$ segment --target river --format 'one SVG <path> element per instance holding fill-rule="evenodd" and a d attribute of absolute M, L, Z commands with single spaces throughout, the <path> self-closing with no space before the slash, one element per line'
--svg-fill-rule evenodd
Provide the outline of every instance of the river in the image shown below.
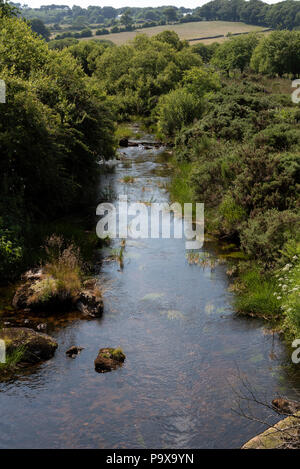
<path fill-rule="evenodd" d="M 124 268 L 111 258 L 112 249 L 120 247 L 120 241 L 116 240 L 102 252 L 102 264 L 99 280 L 104 286 L 105 311 L 101 319 L 86 321 L 73 316 L 67 320 L 49 321 L 47 332 L 53 335 L 60 345 L 53 359 L 22 374 L 16 379 L 0 384 L 1 419 L 0 424 L 0 448 L 236 448 L 267 427 L 261 423 L 247 419 L 237 413 L 238 399 L 236 393 L 241 387 L 241 377 L 249 382 L 268 402 L 278 393 L 294 398 L 294 389 L 300 389 L 299 370 L 291 365 L 290 354 L 278 338 L 271 333 L 262 321 L 237 316 L 233 308 L 226 263 L 218 261 L 222 253 L 221 247 L 207 240 L 203 248 L 204 255 L 217 262 L 203 264 L 191 263 L 186 255 L 184 239 L 141 239 L 127 240 L 124 252 Z M 114 171 L 103 175 L 101 182 L 101 191 L 114 200 L 119 194 L 127 195 L 130 201 L 159 202 L 170 201 L 166 186 L 172 173 L 168 162 L 169 155 L 162 149 L 146 149 L 140 146 L 122 149 L 121 158 Z M 123 367 L 110 373 L 100 374 L 95 372 L 93 363 L 99 348 L 121 346 L 127 356 Z M 85 348 L 76 359 L 67 358 L 65 352 L 72 344 Z M 269 416 L 261 406 L 253 406 L 253 415 L 262 421 Z M 124 176 L 135 178 L 124 183 Z"/>

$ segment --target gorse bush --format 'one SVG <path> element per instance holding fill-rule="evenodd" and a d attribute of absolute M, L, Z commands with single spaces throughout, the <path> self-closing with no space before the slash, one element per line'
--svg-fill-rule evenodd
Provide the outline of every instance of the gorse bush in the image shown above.
<path fill-rule="evenodd" d="M 179 89 L 172 91 L 167 95 L 162 97 L 158 106 L 158 131 L 164 135 L 168 136 L 172 136 L 183 127 L 191 123 L 196 119 L 200 118 L 202 111 L 202 106 L 200 100 L 195 99 L 192 93 L 183 88 L 179 88 Z"/>
<path fill-rule="evenodd" d="M 285 330 L 294 336 L 300 332 L 299 305 L 299 277 L 296 265 L 299 254 L 295 254 L 295 243 L 300 229 L 300 196 L 299 111 L 288 96 L 280 94 L 269 79 L 263 86 L 254 74 L 242 79 L 234 77 L 221 79 L 221 89 L 211 94 L 205 93 L 202 97 L 203 112 L 197 122 L 175 132 L 175 161 L 176 167 L 171 188 L 172 193 L 180 195 L 180 200 L 185 200 L 185 195 L 195 202 L 204 202 L 206 207 L 206 229 L 223 239 L 227 238 L 239 244 L 245 255 L 250 260 L 242 265 L 236 287 L 236 309 L 241 312 L 283 321 Z M 284 295 L 278 294 L 278 287 L 274 272 L 279 268 L 291 263 L 290 289 Z M 188 169 L 181 171 L 182 166 Z M 218 51 L 221 55 L 221 46 Z"/>
<path fill-rule="evenodd" d="M 265 261 L 268 264 L 273 264 L 275 260 L 279 258 L 279 252 L 290 239 L 294 238 L 299 231 L 300 225 L 300 216 L 291 211 L 280 211 L 273 209 L 260 213 L 247 221 L 241 229 L 240 236 L 241 240 L 241 244 L 244 249 L 251 257 Z"/>

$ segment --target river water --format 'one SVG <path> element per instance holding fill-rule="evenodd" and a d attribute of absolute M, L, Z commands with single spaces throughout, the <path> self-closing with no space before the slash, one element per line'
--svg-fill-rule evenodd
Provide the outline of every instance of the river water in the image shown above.
<path fill-rule="evenodd" d="M 247 380 L 259 396 L 269 401 L 279 393 L 293 398 L 300 384 L 298 367 L 291 366 L 290 353 L 261 321 L 236 316 L 232 305 L 233 295 L 230 291 L 226 264 L 219 262 L 223 250 L 210 241 L 203 246 L 203 255 L 217 262 L 189 263 L 183 239 L 141 239 L 126 241 L 123 270 L 112 257 L 113 249 L 120 249 L 120 239 L 116 241 L 101 254 L 103 261 L 99 278 L 104 287 L 105 310 L 102 319 L 87 321 L 74 316 L 62 321 L 48 321 L 48 332 L 58 340 L 59 347 L 53 359 L 22 374 L 16 379 L 0 384 L 0 448 L 236 448 L 267 427 L 261 423 L 246 419 L 237 412 L 239 401 L 237 394 L 242 385 L 242 380 Z M 123 149 L 115 171 L 102 176 L 101 190 L 111 201 L 121 194 L 128 196 L 129 201 L 160 202 L 169 201 L 166 185 L 171 174 L 167 153 L 162 150 L 146 149 L 140 146 Z M 95 372 L 93 363 L 99 348 L 121 346 L 127 357 L 123 367 L 110 373 L 100 374 Z M 85 348 L 75 360 L 66 358 L 65 352 L 72 344 Z M 270 417 L 261 406 L 254 406 L 251 411 L 260 421 Z M 124 176 L 130 176 L 135 179 L 124 183 Z"/>

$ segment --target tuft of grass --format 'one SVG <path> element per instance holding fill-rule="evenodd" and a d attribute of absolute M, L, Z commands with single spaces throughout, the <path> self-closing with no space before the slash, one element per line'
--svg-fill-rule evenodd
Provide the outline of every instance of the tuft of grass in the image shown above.
<path fill-rule="evenodd" d="M 44 276 L 32 286 L 33 293 L 30 299 L 30 303 L 47 302 L 52 298 L 57 297 L 63 301 L 72 299 L 78 294 L 82 286 L 83 270 L 83 264 L 80 257 L 80 249 L 73 244 L 65 245 L 64 239 L 60 236 L 52 235 L 46 242 L 45 250 L 47 254 L 48 260 L 44 267 Z"/>
<path fill-rule="evenodd" d="M 119 263 L 121 269 L 125 268 L 124 267 L 124 253 L 126 244 L 126 240 L 125 239 L 121 241 L 121 245 L 120 248 L 112 249 L 111 254 L 111 258 Z"/>
<path fill-rule="evenodd" d="M 132 127 L 130 127 L 130 124 L 126 123 L 122 123 L 118 125 L 116 130 L 115 135 L 118 141 L 124 138 L 130 139 L 131 138 L 136 137 L 136 135 Z"/>
<path fill-rule="evenodd" d="M 279 315 L 281 304 L 276 295 L 276 280 L 270 275 L 261 273 L 258 267 L 253 267 L 240 275 L 236 290 L 238 291 L 235 300 L 235 304 L 236 308 L 239 312 L 253 316 L 260 317 L 267 319 L 277 319 Z"/>
<path fill-rule="evenodd" d="M 18 347 L 17 349 L 10 353 L 6 355 L 6 362 L 4 363 L 0 363 L 0 373 L 4 371 L 6 371 L 5 372 L 14 370 L 18 364 L 19 363 L 21 362 L 23 357 L 24 357 L 25 351 L 24 347 Z"/>
<path fill-rule="evenodd" d="M 126 357 L 123 351 L 120 347 L 118 347 L 114 349 L 110 349 L 110 353 L 112 358 L 118 361 L 124 361 Z"/>
<path fill-rule="evenodd" d="M 212 269 L 216 268 L 217 260 L 216 258 L 211 256 L 209 252 L 205 252 L 189 251 L 191 252 L 187 252 L 186 256 L 187 260 L 190 265 L 198 265 L 204 268 L 208 267 Z"/>
<path fill-rule="evenodd" d="M 134 183 L 134 179 L 135 181 L 134 177 L 130 176 L 126 175 L 128 176 L 124 176 L 124 179 L 123 177 L 122 182 L 127 184 L 130 183 Z"/>
<path fill-rule="evenodd" d="M 169 188 L 172 200 L 178 202 L 182 204 L 193 201 L 193 197 L 192 186 L 190 182 L 190 178 L 192 166 L 190 163 L 181 163 L 183 164 L 174 163 L 174 167 L 175 173 L 173 177 Z"/>

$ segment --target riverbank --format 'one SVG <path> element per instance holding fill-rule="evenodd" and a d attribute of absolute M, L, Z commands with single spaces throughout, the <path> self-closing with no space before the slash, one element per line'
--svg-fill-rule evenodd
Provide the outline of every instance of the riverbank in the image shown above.
<path fill-rule="evenodd" d="M 297 446 L 297 440 L 299 440 L 299 425 L 300 411 L 294 415 L 296 416 L 291 416 L 287 417 L 276 424 L 262 433 L 253 438 L 243 445 L 241 449 L 253 449 L 258 450 L 264 449 L 268 450 L 273 449 L 295 449 L 299 448 L 299 443 Z"/>
<path fill-rule="evenodd" d="M 103 290 L 104 311 L 100 318 L 85 320 L 75 313 L 43 317 L 45 332 L 54 338 L 59 345 L 53 358 L 37 366 L 22 370 L 9 386 L 5 383 L 0 383 L 4 429 L 0 426 L 0 447 L 111 448 L 115 447 L 134 448 L 166 447 L 185 448 L 237 448 L 254 435 L 264 430 L 264 426 L 256 422 L 249 422 L 230 411 L 235 404 L 231 386 L 238 387 L 237 369 L 243 370 L 248 379 L 267 392 L 270 400 L 279 392 L 295 399 L 293 388 L 298 387 L 299 377 L 297 369 L 289 367 L 289 355 L 280 340 L 260 320 L 238 317 L 232 305 L 234 293 L 228 291 L 229 283 L 226 273 L 228 266 L 224 262 L 229 250 L 207 239 L 198 260 L 186 254 L 184 239 L 128 239 L 123 247 L 123 268 L 115 254 L 121 249 L 121 240 L 115 240 L 98 252 L 97 262 L 101 263 L 101 271 L 96 277 Z M 128 201 L 159 202 L 170 202 L 168 188 L 173 171 L 170 165 L 170 155 L 161 149 L 138 147 L 122 148 L 121 159 L 114 161 L 115 170 L 102 175 L 99 184 L 102 193 L 109 194 L 110 201 L 115 202 L 118 194 L 128 195 Z M 96 373 L 94 362 L 100 348 L 121 347 L 126 356 L 123 366 L 109 373 Z M 65 352 L 76 344 L 84 350 L 74 359 L 68 358 Z M 262 421 L 266 416 L 263 409 L 257 409 L 257 415 Z M 30 420 L 34 430 L 30 435 L 25 431 Z M 38 326 L 26 312 L 30 327 Z M 147 141 L 151 136 L 141 135 L 141 141 Z M 126 182 L 125 176 L 132 178 L 133 182 Z M 29 404 L 34 400 L 34 412 Z"/>
<path fill-rule="evenodd" d="M 300 336 L 300 240 L 299 189 L 298 180 L 300 168 L 299 147 L 299 125 L 296 117 L 298 109 L 291 100 L 287 90 L 288 80 L 278 80 L 276 89 L 274 81 L 244 73 L 243 78 L 233 76 L 222 81 L 219 90 L 206 96 L 206 110 L 199 120 L 186 127 L 178 126 L 171 138 L 175 142 L 173 163 L 173 180 L 170 187 L 172 199 L 182 202 L 205 202 L 205 230 L 222 241 L 235 244 L 241 252 L 241 258 L 234 270 L 236 301 L 236 309 L 243 314 L 260 317 L 277 323 L 289 341 Z M 177 122 L 171 112 L 173 104 L 171 98 L 162 109 L 158 126 L 167 129 Z M 264 123 L 257 124 L 257 120 L 262 112 L 265 117 Z M 282 114 L 290 116 L 283 123 Z"/>

